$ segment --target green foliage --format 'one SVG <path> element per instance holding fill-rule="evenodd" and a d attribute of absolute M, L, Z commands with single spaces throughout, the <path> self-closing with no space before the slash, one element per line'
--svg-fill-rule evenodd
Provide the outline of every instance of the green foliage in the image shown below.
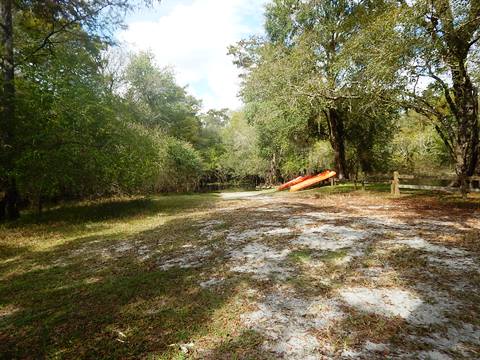
<path fill-rule="evenodd" d="M 193 143 L 197 142 L 201 125 L 198 117 L 200 102 L 186 93 L 186 89 L 177 85 L 172 69 L 161 69 L 155 66 L 152 55 L 148 53 L 140 53 L 132 56 L 126 70 L 125 76 L 127 87 L 126 98 L 132 106 L 131 110 L 136 121 L 148 127 L 160 129 L 167 134 Z"/>
<path fill-rule="evenodd" d="M 36 64 L 24 64 L 20 67 L 22 76 L 17 79 L 17 132 L 22 135 L 16 165 L 17 180 L 24 197 L 34 199 L 67 196 L 81 197 L 122 192 L 133 192 L 141 189 L 152 177 L 156 155 L 155 144 L 140 126 L 124 122 L 117 111 L 119 100 L 109 93 L 104 80 L 99 71 L 99 56 L 102 44 L 96 42 L 78 43 L 73 41 L 56 47 L 56 56 L 47 58 Z"/>
<path fill-rule="evenodd" d="M 243 111 L 231 114 L 225 109 L 201 112 L 201 102 L 190 95 L 185 87 L 178 85 L 172 68 L 158 68 L 151 53 L 116 54 L 108 49 L 108 35 L 121 21 L 121 12 L 132 7 L 127 1 L 96 0 L 87 2 L 71 1 L 47 3 L 18 1 L 13 3 L 15 79 L 14 106 L 8 107 L 9 100 L 2 101 L 2 113 L 11 117 L 1 123 L 0 193 L 17 186 L 25 200 L 31 203 L 72 197 L 79 198 L 121 193 L 138 193 L 154 191 L 191 191 L 206 183 L 234 180 L 247 180 L 274 182 L 306 173 L 315 173 L 327 168 L 341 169 L 346 174 L 385 172 L 400 168 L 410 172 L 444 171 L 455 163 L 458 173 L 471 172 L 478 152 L 478 119 L 470 114 L 476 113 L 476 91 L 469 81 L 479 82 L 478 33 L 480 8 L 468 1 L 471 6 L 449 7 L 450 1 L 417 1 L 410 3 L 391 1 L 360 2 L 356 1 L 273 0 L 266 6 L 265 36 L 243 40 L 230 48 L 235 63 L 243 69 L 241 95 L 245 103 Z M 425 76 L 433 79 L 430 83 L 418 85 Z M 2 99 L 12 98 L 2 93 Z"/>
<path fill-rule="evenodd" d="M 200 131 L 199 138 L 196 147 L 200 153 L 204 163 L 204 169 L 205 171 L 204 180 L 212 182 L 219 181 L 227 181 L 228 173 L 223 167 L 222 162 L 222 158 L 226 151 L 223 135 L 225 128 L 229 122 L 229 116 L 226 109 L 221 110 L 210 110 L 201 116 L 200 119 L 202 125 Z"/>
<path fill-rule="evenodd" d="M 452 161 L 446 148 L 432 124 L 426 122 L 422 116 L 414 112 L 410 112 L 402 117 L 399 130 L 395 135 L 392 144 L 392 168 L 409 173 L 422 174 L 430 174 L 442 172 L 446 172 L 451 169 Z"/>
<path fill-rule="evenodd" d="M 226 127 L 223 133 L 225 152 L 221 159 L 222 167 L 233 175 L 236 179 L 245 179 L 251 177 L 264 177 L 267 170 L 267 164 L 265 160 L 260 157 L 258 143 L 258 136 L 255 128 L 248 124 L 243 113 L 237 112 L 232 115 L 230 123 Z"/>
<path fill-rule="evenodd" d="M 370 80 L 362 75 L 363 59 L 345 51 L 349 39 L 354 37 L 370 5 L 351 1 L 327 2 L 290 0 L 286 1 L 274 1 L 267 6 L 265 29 L 268 35 L 263 41 L 256 39 L 241 42 L 229 50 L 236 58 L 236 63 L 246 71 L 242 89 L 242 95 L 246 104 L 246 113 L 249 121 L 257 125 L 262 156 L 271 162 L 271 167 L 278 177 L 290 177 L 305 171 L 316 171 L 324 166 L 339 167 L 342 146 L 346 147 L 346 160 L 352 173 L 359 168 L 368 172 L 385 170 L 389 160 L 388 145 L 393 129 L 392 125 L 397 115 L 397 108 L 386 104 L 378 95 L 378 90 Z M 324 151 L 324 158 L 310 156 L 318 140 L 329 141 L 337 154 L 336 160 L 332 163 L 330 155 Z M 382 97 L 387 99 L 389 94 L 386 80 Z M 332 112 L 337 117 L 336 122 L 332 118 Z M 318 163 L 312 164 L 313 158 Z"/>
<path fill-rule="evenodd" d="M 202 160 L 198 152 L 188 143 L 170 136 L 160 136 L 157 140 L 160 146 L 158 174 L 155 184 L 155 190 L 160 191 L 178 192 L 195 190 L 198 186 L 203 172 L 203 165 Z"/>
<path fill-rule="evenodd" d="M 318 141 L 310 148 L 307 160 L 307 171 L 310 173 L 314 173 L 322 171 L 322 170 L 332 168 L 334 161 L 334 157 L 333 150 L 329 142 L 325 141 Z"/>
<path fill-rule="evenodd" d="M 376 7 L 376 11 L 369 13 L 358 34 L 351 39 L 347 47 L 350 52 L 364 59 L 364 76 L 370 79 L 380 89 L 385 87 L 385 79 L 390 79 L 386 82 L 397 93 L 391 99 L 397 106 L 415 110 L 433 124 L 435 129 L 454 163 L 455 169 L 465 195 L 467 185 L 464 178 L 473 174 L 478 160 L 479 144 L 478 91 L 474 85 L 478 66 L 478 45 L 480 26 L 480 7 L 478 1 L 435 0 L 431 1 L 422 1 L 408 2 L 385 1 Z"/>

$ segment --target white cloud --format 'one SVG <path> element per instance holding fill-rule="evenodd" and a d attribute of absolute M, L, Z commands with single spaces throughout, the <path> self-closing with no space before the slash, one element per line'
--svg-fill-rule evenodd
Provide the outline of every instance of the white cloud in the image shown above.
<path fill-rule="evenodd" d="M 232 58 L 227 55 L 227 47 L 248 36 L 257 33 L 261 30 L 265 0 L 191 0 L 169 7 L 165 14 L 160 13 L 157 20 L 144 21 L 140 20 L 130 22 L 127 30 L 121 32 L 118 36 L 120 40 L 126 43 L 128 47 L 136 51 L 141 50 L 149 50 L 154 54 L 159 65 L 163 66 L 170 65 L 174 67 L 180 84 L 189 86 L 190 93 L 203 100 L 204 108 L 219 108 L 223 107 L 236 108 L 241 105 L 241 101 L 237 97 L 239 86 L 238 71 L 232 63 Z"/>

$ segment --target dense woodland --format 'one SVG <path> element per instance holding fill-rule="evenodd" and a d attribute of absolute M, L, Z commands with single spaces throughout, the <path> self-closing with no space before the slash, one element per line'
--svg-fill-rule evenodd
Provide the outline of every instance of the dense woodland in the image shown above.
<path fill-rule="evenodd" d="M 174 69 L 159 67 L 150 53 L 126 53 L 114 41 L 113 35 L 127 12 L 135 9 L 126 0 L 78 0 L 44 1 L 2 0 L 0 6 L 1 46 L 0 196 L 0 218 L 17 219 L 20 208 L 33 207 L 41 210 L 43 204 L 62 200 L 124 194 L 195 191 L 208 184 L 241 182 L 273 184 L 300 174 L 334 168 L 341 179 L 397 170 L 429 174 L 456 173 L 458 185 L 466 192 L 468 176 L 478 173 L 479 132 L 478 109 L 480 0 L 363 1 L 273 0 L 265 8 L 265 35 L 242 40 L 228 49 L 233 61 L 242 69 L 242 89 L 243 109 L 202 109 L 202 103 L 176 82 Z"/>

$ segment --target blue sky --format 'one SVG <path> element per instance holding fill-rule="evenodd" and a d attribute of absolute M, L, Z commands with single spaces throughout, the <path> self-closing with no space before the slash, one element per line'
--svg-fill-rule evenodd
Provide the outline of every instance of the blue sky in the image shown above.
<path fill-rule="evenodd" d="M 118 38 L 129 51 L 149 50 L 153 53 L 159 66 L 173 66 L 180 85 L 188 85 L 189 92 L 203 101 L 204 109 L 226 107 L 235 109 L 241 106 L 241 102 L 237 95 L 239 88 L 238 70 L 232 63 L 232 58 L 227 55 L 227 47 L 244 38 L 262 33 L 264 5 L 268 0 L 164 0 L 151 8 L 145 8 L 130 14 L 126 20 L 129 29 L 118 32 Z"/>

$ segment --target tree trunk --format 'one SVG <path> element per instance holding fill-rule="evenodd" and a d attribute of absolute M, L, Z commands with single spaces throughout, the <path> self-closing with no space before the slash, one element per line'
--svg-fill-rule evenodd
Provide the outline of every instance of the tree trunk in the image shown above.
<path fill-rule="evenodd" d="M 12 20 L 13 4 L 13 0 L 2 0 L 0 3 L 0 18 L 2 34 L 0 48 L 2 79 L 3 84 L 1 102 L 1 120 L 0 127 L 2 155 L 1 161 L 5 171 L 4 178 L 0 180 L 4 184 L 6 191 L 4 204 L 5 208 L 4 214 L 7 219 L 15 219 L 19 217 L 18 204 L 18 193 L 14 176 L 12 173 L 14 164 L 14 150 L 15 104 L 14 63 L 13 36 L 13 24 Z M 0 214 L 4 213 L 0 211 Z"/>
<path fill-rule="evenodd" d="M 277 155 L 275 152 L 270 162 L 270 178 L 269 180 L 270 184 L 268 185 L 273 185 L 278 183 L 281 177 L 280 168 L 279 170 L 278 163 Z"/>
<path fill-rule="evenodd" d="M 452 77 L 455 107 L 454 113 L 458 124 L 458 130 L 455 149 L 456 172 L 461 190 L 463 196 L 468 192 L 468 184 L 467 177 L 473 176 L 478 160 L 479 135 L 478 118 L 478 95 L 477 90 L 472 83 L 462 60 L 458 60 L 457 66 L 452 66 Z"/>
<path fill-rule="evenodd" d="M 337 110 L 332 108 L 328 110 L 327 115 L 328 120 L 330 129 L 330 142 L 334 151 L 335 169 L 338 179 L 343 179 L 348 177 L 348 173 L 346 165 L 345 152 L 345 139 L 344 124 L 343 120 L 341 116 Z"/>

